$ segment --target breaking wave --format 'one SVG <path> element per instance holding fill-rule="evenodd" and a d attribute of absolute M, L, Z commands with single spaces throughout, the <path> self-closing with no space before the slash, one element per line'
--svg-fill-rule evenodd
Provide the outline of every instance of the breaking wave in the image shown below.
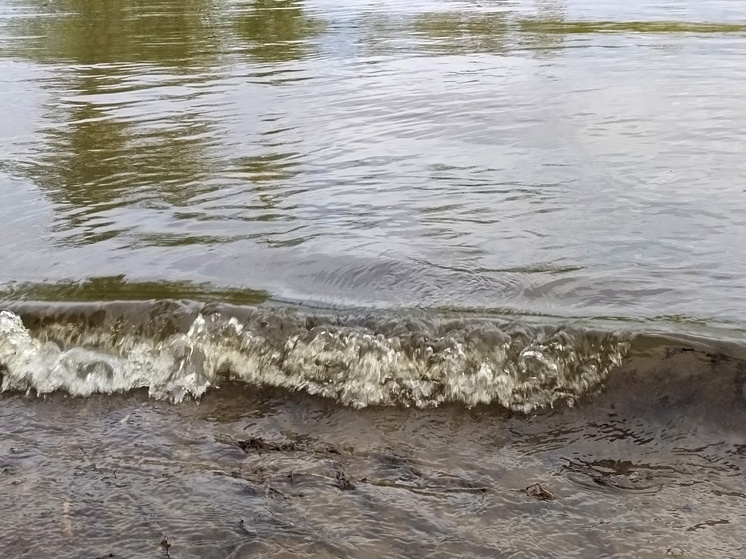
<path fill-rule="evenodd" d="M 621 365 L 630 347 L 629 337 L 621 333 L 599 333 L 571 327 L 541 326 L 491 319 L 463 319 L 387 316 L 308 316 L 280 309 L 249 308 L 164 301 L 153 303 L 80 304 L 69 308 L 37 304 L 0 312 L 0 370 L 2 390 L 45 394 L 61 390 L 77 397 L 147 388 L 152 397 L 176 402 L 199 396 L 228 380 L 301 391 L 330 398 L 353 407 L 396 405 L 433 407 L 450 401 L 467 405 L 496 404 L 522 412 L 564 404 L 569 405 L 599 389 L 612 370 Z"/>

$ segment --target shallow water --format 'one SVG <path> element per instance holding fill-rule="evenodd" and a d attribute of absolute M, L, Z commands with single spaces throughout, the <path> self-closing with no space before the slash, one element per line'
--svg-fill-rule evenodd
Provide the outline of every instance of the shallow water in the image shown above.
<path fill-rule="evenodd" d="M 743 368 L 737 386 L 732 364 L 718 367 L 719 381 L 701 376 L 711 367 L 708 358 L 679 353 L 652 367 L 643 362 L 622 381 L 610 384 L 607 393 L 578 409 L 530 418 L 511 416 L 494 407 L 445 406 L 432 410 L 393 408 L 352 409 L 297 393 L 257 390 L 244 384 L 224 386 L 201 399 L 176 406 L 149 399 L 145 393 L 72 399 L 57 395 L 45 400 L 6 396 L 0 414 L 4 430 L 0 505 L 7 514 L 2 543 L 6 555 L 35 557 L 52 551 L 59 557 L 152 557 L 161 554 L 160 541 L 168 536 L 171 557 L 664 557 L 684 553 L 692 557 L 742 557 L 743 551 L 746 450 L 743 437 Z M 525 490 L 538 482 L 549 500 L 539 500 Z"/>
<path fill-rule="evenodd" d="M 5 1 L 0 12 L 1 89 L 4 123 L 0 134 L 2 222 L 2 283 L 42 297 L 41 287 L 94 278 L 170 284 L 173 297 L 193 289 L 248 289 L 285 301 L 337 306 L 486 308 L 567 316 L 694 320 L 744 325 L 746 263 L 743 143 L 746 126 L 745 26 L 740 2 L 520 2 L 214 2 L 199 0 L 142 4 L 124 1 L 68 2 Z"/>
<path fill-rule="evenodd" d="M 165 0 L 147 4 L 130 0 L 6 0 L 0 3 L 0 410 L 1 554 L 10 557 L 121 557 L 378 556 L 425 557 L 743 557 L 744 551 L 746 368 L 746 135 L 746 18 L 738 0 L 631 2 L 570 0 L 499 1 Z"/>

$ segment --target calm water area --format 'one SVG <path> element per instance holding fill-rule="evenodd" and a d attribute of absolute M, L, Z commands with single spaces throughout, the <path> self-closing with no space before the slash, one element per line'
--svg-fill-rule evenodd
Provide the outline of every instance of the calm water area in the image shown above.
<path fill-rule="evenodd" d="M 739 0 L 166 0 L 0 0 L 0 556 L 85 558 L 416 557 L 742 558 L 746 553 L 746 6 Z"/>

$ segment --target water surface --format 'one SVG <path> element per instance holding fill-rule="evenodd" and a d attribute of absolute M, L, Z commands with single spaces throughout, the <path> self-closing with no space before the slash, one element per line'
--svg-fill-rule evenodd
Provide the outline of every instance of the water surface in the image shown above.
<path fill-rule="evenodd" d="M 485 309 L 566 316 L 696 320 L 743 326 L 746 205 L 742 148 L 746 121 L 745 64 L 746 26 L 738 2 L 560 2 L 299 2 L 77 2 L 53 2 L 3 2 L 0 27 L 4 127 L 0 137 L 3 239 L 1 283 L 8 288 L 107 278 L 263 291 L 274 299 L 330 306 Z"/>
<path fill-rule="evenodd" d="M 741 557 L 745 556 L 746 240 L 746 13 L 738 0 L 641 2 L 566 0 L 501 1 L 223 0 L 1 0 L 0 5 L 0 408 L 0 553 L 9 557 L 440 557 Z"/>

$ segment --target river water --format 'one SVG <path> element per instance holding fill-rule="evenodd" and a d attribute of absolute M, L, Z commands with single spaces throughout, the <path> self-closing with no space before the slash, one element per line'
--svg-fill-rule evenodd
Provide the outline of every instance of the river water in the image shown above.
<path fill-rule="evenodd" d="M 746 12 L 739 0 L 517 0 L 513 1 L 213 0 L 0 0 L 0 511 L 0 554 L 6 557 L 537 557 L 744 557 L 746 550 Z"/>

